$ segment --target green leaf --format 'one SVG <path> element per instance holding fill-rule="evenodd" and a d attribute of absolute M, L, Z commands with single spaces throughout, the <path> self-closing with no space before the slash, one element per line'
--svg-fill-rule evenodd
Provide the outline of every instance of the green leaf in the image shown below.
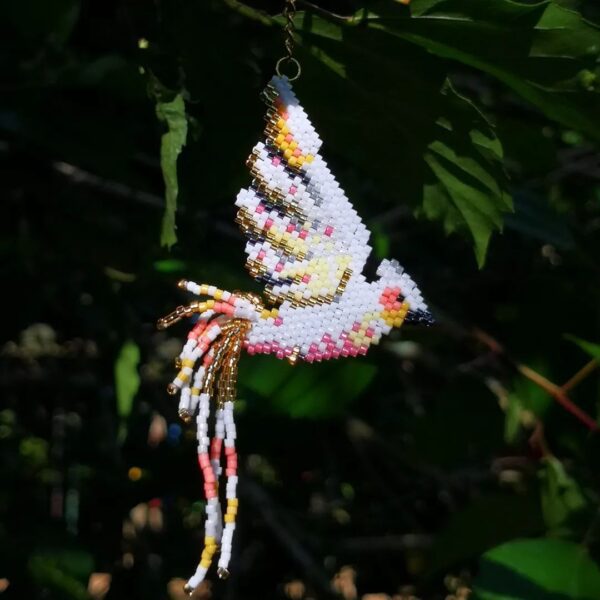
<path fill-rule="evenodd" d="M 305 68 L 311 71 L 311 86 L 300 90 L 328 146 L 360 166 L 382 185 L 394 202 L 406 202 L 418 207 L 418 212 L 428 218 L 442 221 L 446 232 L 467 233 L 473 240 L 478 265 L 483 263 L 491 233 L 502 228 L 502 215 L 513 208 L 502 167 L 502 147 L 492 127 L 472 103 L 455 92 L 446 78 L 446 65 L 427 52 L 402 41 L 384 28 L 368 27 L 350 27 L 305 14 L 296 18 L 303 45 Z M 315 112 L 310 108 L 311 95 Z"/>
<path fill-rule="evenodd" d="M 94 567 L 93 557 L 85 551 L 80 549 L 67 549 L 63 546 L 36 552 L 29 558 L 28 569 L 32 580 L 39 586 L 53 591 L 57 597 L 73 600 L 89 600 L 89 595 L 86 586 L 87 581 Z"/>
<path fill-rule="evenodd" d="M 583 340 L 574 336 L 570 335 L 566 335 L 565 337 L 577 345 L 585 352 L 591 357 L 599 361 L 600 361 L 600 344 L 598 344 Z"/>
<path fill-rule="evenodd" d="M 140 355 L 139 346 L 129 339 L 122 347 L 117 358 L 114 370 L 118 415 L 123 419 L 127 418 L 131 412 L 134 398 L 138 391 L 140 382 L 138 367 L 140 360 Z"/>
<path fill-rule="evenodd" d="M 588 502 L 578 482 L 567 473 L 562 462 L 553 457 L 543 459 L 543 467 L 540 473 L 542 510 L 547 529 L 551 535 L 562 537 L 566 536 L 579 535 L 580 526 L 589 522 L 589 507 Z"/>
<path fill-rule="evenodd" d="M 376 369 L 373 365 L 360 361 L 313 364 L 299 363 L 294 366 L 271 358 L 253 357 L 252 365 L 245 367 L 240 377 L 244 386 L 268 400 L 271 408 L 277 412 L 296 418 L 324 418 L 340 413 L 365 390 L 375 376 Z"/>
<path fill-rule="evenodd" d="M 475 597 L 481 600 L 594 600 L 600 597 L 600 571 L 582 546 L 569 542 L 551 539 L 532 539 L 509 542 L 495 548 L 484 554 L 481 561 L 479 573 L 474 582 Z"/>
<path fill-rule="evenodd" d="M 476 498 L 463 509 L 451 516 L 447 524 L 435 539 L 430 560 L 429 570 L 432 574 L 446 571 L 454 566 L 462 564 L 479 556 L 487 550 L 503 542 L 519 536 L 536 534 L 543 530 L 543 523 L 539 515 L 538 498 L 532 494 L 526 495 L 504 494 L 492 494 Z"/>
<path fill-rule="evenodd" d="M 426 185 L 423 203 L 423 212 L 428 218 L 442 220 L 447 233 L 467 230 L 473 238 L 478 266 L 483 266 L 492 231 L 502 229 L 503 213 L 512 211 L 512 200 L 506 189 L 506 180 L 501 166 L 503 157 L 501 145 L 489 124 L 473 103 L 457 94 L 448 81 L 443 92 L 450 99 L 444 118 L 438 120 L 437 139 L 428 146 L 424 158 L 437 180 Z"/>
<path fill-rule="evenodd" d="M 177 94 L 174 99 L 166 101 L 158 99 L 156 106 L 156 113 L 160 121 L 166 123 L 167 131 L 161 136 L 161 164 L 166 194 L 166 205 L 162 223 L 161 238 L 161 245 L 170 247 L 177 242 L 175 217 L 179 188 L 177 170 L 177 160 L 186 142 L 187 134 L 187 121 L 184 101 L 181 94 Z"/>
<path fill-rule="evenodd" d="M 577 13 L 550 1 L 533 3 L 502 0 L 486 3 L 476 0 L 412 0 L 410 18 L 405 11 L 391 8 L 392 3 L 378 3 L 367 19 L 368 25 L 385 31 L 416 44 L 441 57 L 457 61 L 492 75 L 539 109 L 550 118 L 594 137 L 600 140 L 600 115 L 598 59 L 600 55 L 600 29 Z"/>

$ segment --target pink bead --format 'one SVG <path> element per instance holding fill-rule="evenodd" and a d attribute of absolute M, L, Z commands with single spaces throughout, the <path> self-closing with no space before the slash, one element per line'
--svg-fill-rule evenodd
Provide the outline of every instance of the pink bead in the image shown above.
<path fill-rule="evenodd" d="M 295 225 L 294 225 L 290 223 L 285 230 L 289 233 L 293 232 L 295 229 Z"/>
<path fill-rule="evenodd" d="M 281 326 L 283 322 L 283 319 L 281 317 L 277 317 L 274 322 L 274 325 L 277 326 Z"/>
<path fill-rule="evenodd" d="M 352 331 L 357 332 L 360 330 L 361 326 L 361 324 L 357 322 L 355 322 L 352 327 Z"/>
<path fill-rule="evenodd" d="M 266 256 L 266 252 L 264 250 L 260 250 L 257 256 L 258 259 L 261 260 Z"/>
<path fill-rule="evenodd" d="M 272 160 L 272 164 L 275 166 L 277 166 L 279 165 L 281 161 L 279 157 L 274 157 Z"/>
<path fill-rule="evenodd" d="M 308 231 L 303 229 L 299 234 L 298 238 L 305 240 L 308 235 Z"/>
<path fill-rule="evenodd" d="M 368 328 L 365 333 L 366 336 L 369 337 L 373 337 L 374 333 L 374 330 L 372 328 Z"/>
<path fill-rule="evenodd" d="M 331 236 L 334 230 L 335 229 L 331 226 L 327 226 L 324 232 L 326 236 Z"/>
<path fill-rule="evenodd" d="M 226 476 L 229 477 L 236 476 L 237 470 L 238 469 L 232 468 L 227 468 L 226 471 Z"/>
<path fill-rule="evenodd" d="M 289 193 L 291 194 L 295 194 L 297 191 L 297 187 L 293 185 L 289 188 Z"/>
<path fill-rule="evenodd" d="M 283 359 L 285 356 L 284 352 L 281 350 L 279 350 L 278 352 L 277 350 L 276 357 L 279 359 Z"/>
<path fill-rule="evenodd" d="M 253 355 L 256 353 L 254 345 L 248 345 L 246 348 L 248 354 L 252 356 Z"/>
<path fill-rule="evenodd" d="M 258 204 L 255 210 L 256 213 L 261 214 L 265 209 L 264 205 L 260 204 Z"/>
<path fill-rule="evenodd" d="M 263 345 L 259 343 L 260 344 L 256 344 L 255 347 L 257 353 L 263 353 Z"/>
<path fill-rule="evenodd" d="M 271 228 L 271 227 L 273 224 L 273 220 L 270 218 L 268 218 L 265 222 L 264 228 L 267 229 Z"/>
<path fill-rule="evenodd" d="M 284 263 L 280 263 L 282 262 L 276 264 L 275 269 L 276 272 L 280 272 L 282 271 L 284 267 Z"/>
<path fill-rule="evenodd" d="M 202 469 L 210 466 L 210 464 L 209 457 L 207 453 L 203 453 L 198 455 L 198 460 L 199 464 Z"/>
<path fill-rule="evenodd" d="M 302 278 L 302 282 L 304 283 L 308 283 L 310 281 L 311 277 L 309 274 L 305 274 Z"/>
<path fill-rule="evenodd" d="M 293 153 L 294 156 L 297 157 L 301 155 L 302 153 L 300 149 L 298 148 L 296 148 Z"/>
<path fill-rule="evenodd" d="M 226 446 L 225 449 L 225 455 L 228 456 L 236 454 L 235 448 Z"/>
<path fill-rule="evenodd" d="M 288 133 L 285 137 L 284 139 L 289 143 L 290 142 L 293 140 L 293 137 L 291 133 Z"/>

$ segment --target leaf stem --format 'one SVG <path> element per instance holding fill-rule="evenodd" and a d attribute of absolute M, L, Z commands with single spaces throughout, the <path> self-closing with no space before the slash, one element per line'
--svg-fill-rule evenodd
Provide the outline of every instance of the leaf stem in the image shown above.
<path fill-rule="evenodd" d="M 560 405 L 577 418 L 592 431 L 597 431 L 599 427 L 596 421 L 571 401 L 562 388 L 549 380 L 526 365 L 518 364 L 517 368 L 520 373 L 531 381 L 535 383 L 554 398 Z"/>
<path fill-rule="evenodd" d="M 267 26 L 271 26 L 275 24 L 274 18 L 264 11 L 259 9 L 254 8 L 237 0 L 222 0 L 226 5 L 233 10 L 246 17 L 259 22 Z"/>
<path fill-rule="evenodd" d="M 578 383 L 591 372 L 594 368 L 588 363 L 563 386 L 559 386 L 526 365 L 520 364 L 513 360 L 502 345 L 490 335 L 480 329 L 476 328 L 471 331 L 471 336 L 485 345 L 493 353 L 503 357 L 521 374 L 545 391 L 559 404 L 593 432 L 597 432 L 600 428 L 597 422 L 589 415 L 575 404 L 567 395 L 566 391 Z"/>
<path fill-rule="evenodd" d="M 592 359 L 581 369 L 575 374 L 565 383 L 561 387 L 562 391 L 566 393 L 577 385 L 600 366 L 599 362 L 595 359 Z"/>

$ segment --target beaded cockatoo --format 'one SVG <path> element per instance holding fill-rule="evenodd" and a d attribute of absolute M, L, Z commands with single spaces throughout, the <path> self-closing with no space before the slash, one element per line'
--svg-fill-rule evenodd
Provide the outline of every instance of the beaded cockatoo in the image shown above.
<path fill-rule="evenodd" d="M 179 415 L 187 422 L 197 414 L 198 458 L 203 475 L 207 507 L 205 547 L 198 568 L 185 587 L 189 593 L 202 581 L 219 547 L 218 575 L 227 577 L 238 502 L 236 495 L 237 475 L 236 433 L 233 412 L 237 363 L 243 349 L 249 354 L 272 354 L 281 359 L 312 362 L 366 354 L 370 346 L 405 321 L 429 323 L 433 320 L 417 286 L 397 262 L 383 259 L 377 271 L 379 278 L 370 283 L 361 272 L 371 251 L 368 231 L 319 153 L 321 142 L 285 76 L 274 76 L 263 94 L 268 107 L 264 139 L 255 146 L 247 162 L 253 178 L 250 187 L 240 190 L 235 204 L 239 207 L 236 220 L 248 239 L 245 249 L 249 272 L 264 285 L 268 308 L 256 294 L 223 291 L 215 287 L 182 280 L 178 286 L 193 294 L 210 299 L 182 306 L 157 323 L 162 329 L 186 316 L 198 316 L 179 358 L 179 373 L 169 387 L 170 394 L 180 393 Z M 222 512 L 217 482 L 222 471 L 221 457 L 224 450 L 226 512 Z M 211 398 L 216 398 L 214 436 L 209 439 L 208 424 Z"/>

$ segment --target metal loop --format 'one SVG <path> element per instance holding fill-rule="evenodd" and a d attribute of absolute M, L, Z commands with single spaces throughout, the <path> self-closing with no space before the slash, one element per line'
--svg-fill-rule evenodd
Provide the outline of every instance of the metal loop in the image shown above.
<path fill-rule="evenodd" d="M 291 82 L 296 80 L 300 77 L 301 73 L 301 66 L 298 60 L 291 56 L 286 56 L 279 59 L 276 64 L 275 71 L 279 77 L 286 77 Z M 295 75 L 287 75 L 281 71 L 281 67 L 289 63 L 293 64 L 295 68 Z"/>

